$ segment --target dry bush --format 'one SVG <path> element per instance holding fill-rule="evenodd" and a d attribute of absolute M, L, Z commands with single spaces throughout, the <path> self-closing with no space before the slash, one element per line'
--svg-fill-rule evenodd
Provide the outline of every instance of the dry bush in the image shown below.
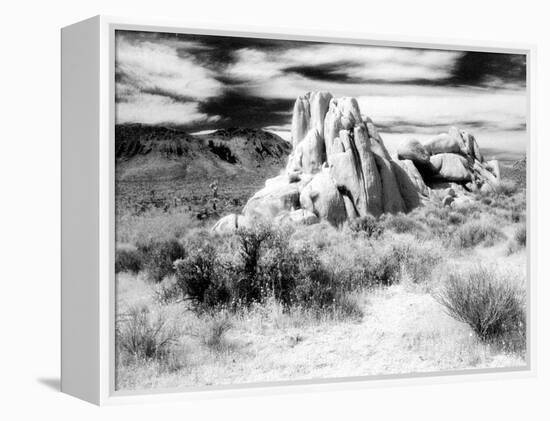
<path fill-rule="evenodd" d="M 307 245 L 318 251 L 326 250 L 338 245 L 338 244 L 349 237 L 349 233 L 334 227 L 326 221 L 321 221 L 320 223 L 306 226 L 299 226 L 291 236 L 290 241 L 297 246 L 303 245 Z"/>
<path fill-rule="evenodd" d="M 130 244 L 119 244 L 116 246 L 115 257 L 115 273 L 124 272 L 128 272 L 136 274 L 142 269 L 142 256 L 138 249 L 134 246 Z"/>
<path fill-rule="evenodd" d="M 514 234 L 512 238 L 508 243 L 506 251 L 506 254 L 509 255 L 516 253 L 525 248 L 527 243 L 527 237 L 526 224 L 524 223 L 515 229 Z"/>
<path fill-rule="evenodd" d="M 120 315 L 121 319 L 117 324 L 117 335 L 116 333 L 117 346 L 120 351 L 119 355 L 135 360 L 149 360 L 153 359 L 159 361 L 167 360 L 171 351 L 171 347 L 175 342 L 177 338 L 177 333 L 175 329 L 168 326 L 166 319 L 161 313 L 153 315 L 147 306 L 136 306 L 131 308 L 124 314 Z"/>
<path fill-rule="evenodd" d="M 154 286 L 153 291 L 155 301 L 159 304 L 165 305 L 181 301 L 183 299 L 183 295 L 181 290 L 177 283 L 177 278 L 174 276 L 168 276 L 160 282 Z"/>
<path fill-rule="evenodd" d="M 516 285 L 518 284 L 510 276 L 499 274 L 491 267 L 478 266 L 458 273 L 450 273 L 440 290 L 434 294 L 434 298 L 443 305 L 450 316 L 469 325 L 480 338 L 485 341 L 497 341 L 508 347 L 525 348 L 526 316 L 522 293 Z"/>
<path fill-rule="evenodd" d="M 427 282 L 431 280 L 431 276 L 434 269 L 442 260 L 442 244 L 431 241 L 422 241 L 410 236 L 403 236 L 392 241 L 389 246 L 389 251 L 395 261 L 399 263 L 399 272 L 401 277 L 406 274 L 411 281 L 415 283 Z"/>
<path fill-rule="evenodd" d="M 504 235 L 497 225 L 493 222 L 487 219 L 482 219 L 480 220 L 471 220 L 465 223 L 461 226 L 457 228 L 453 235 L 452 242 L 455 247 L 462 248 L 471 248 L 481 244 L 488 246 L 494 245 L 496 241 L 503 239 Z"/>
<path fill-rule="evenodd" d="M 424 229 L 423 225 L 414 218 L 413 216 L 401 214 L 386 214 L 381 218 L 384 229 L 392 231 L 396 233 L 421 233 Z"/>
<path fill-rule="evenodd" d="M 508 197 L 512 196 L 518 192 L 518 185 L 514 181 L 510 180 L 502 180 L 495 184 L 495 185 L 491 191 L 491 194 L 495 196 L 508 196 Z"/>
<path fill-rule="evenodd" d="M 167 276 L 175 273 L 174 262 L 185 257 L 185 250 L 182 244 L 175 238 L 166 240 L 153 240 L 143 243 L 138 243 L 137 247 L 143 258 L 143 265 L 147 278 L 153 282 L 161 282 Z"/>
<path fill-rule="evenodd" d="M 514 234 L 514 239 L 518 244 L 519 245 L 525 247 L 527 242 L 527 237 L 526 224 L 522 224 L 521 226 L 517 228 Z"/>
<path fill-rule="evenodd" d="M 227 331 L 229 331 L 232 327 L 232 323 L 229 318 L 225 315 L 221 314 L 213 317 L 207 325 L 207 330 L 203 333 L 202 338 L 203 343 L 210 348 L 216 351 L 222 351 L 227 349 L 228 347 L 224 337 Z"/>
<path fill-rule="evenodd" d="M 231 300 L 231 293 L 227 284 L 223 264 L 219 259 L 215 248 L 212 244 L 206 243 L 200 248 L 193 248 L 190 253 L 186 258 L 177 260 L 174 265 L 176 272 L 176 282 L 175 287 L 182 296 L 187 296 L 193 303 L 197 309 L 204 308 L 211 308 L 226 305 Z"/>
<path fill-rule="evenodd" d="M 351 231 L 356 232 L 361 232 L 365 233 L 367 237 L 371 238 L 375 238 L 379 237 L 382 233 L 384 229 L 381 223 L 377 219 L 370 215 L 366 215 L 366 216 L 353 219 L 349 223 L 349 227 Z"/>

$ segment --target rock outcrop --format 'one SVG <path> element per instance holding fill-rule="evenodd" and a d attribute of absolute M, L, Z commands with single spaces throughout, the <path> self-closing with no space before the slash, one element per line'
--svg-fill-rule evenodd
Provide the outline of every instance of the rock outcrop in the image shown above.
<path fill-rule="evenodd" d="M 407 139 L 398 146 L 395 158 L 390 155 L 372 120 L 361 114 L 356 98 L 336 98 L 327 92 L 310 92 L 295 101 L 291 129 L 292 150 L 286 167 L 280 175 L 266 181 L 266 185 L 248 201 L 240 215 L 230 215 L 220 219 L 213 229 L 217 231 L 230 231 L 262 221 L 288 222 L 311 224 L 324 220 L 337 226 L 351 219 L 368 215 L 379 216 L 383 213 L 408 212 L 428 201 L 441 202 L 440 196 L 444 196 L 443 204 L 449 206 L 461 200 L 453 189 L 436 193 L 436 190 L 457 186 L 461 192 L 493 188 L 500 179 L 500 169 L 497 161 L 484 161 L 475 137 L 467 132 L 452 126 L 449 131 L 422 142 L 415 139 Z"/>

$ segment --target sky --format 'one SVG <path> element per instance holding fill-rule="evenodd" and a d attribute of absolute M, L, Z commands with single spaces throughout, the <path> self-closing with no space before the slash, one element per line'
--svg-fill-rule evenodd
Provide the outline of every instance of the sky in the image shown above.
<path fill-rule="evenodd" d="M 352 96 L 357 98 L 363 115 L 371 117 L 390 143 L 405 137 L 425 138 L 447 130 L 451 124 L 467 130 L 475 135 L 482 149 L 519 154 L 525 153 L 527 100 L 526 91 L 526 67 L 524 55 L 385 47 L 246 38 L 130 31 L 117 31 L 115 69 L 117 123 L 138 123 L 177 126 L 190 132 L 232 127 L 262 128 L 272 130 L 288 140 L 294 100 L 309 91 L 322 90 L 331 92 L 335 96 Z"/>

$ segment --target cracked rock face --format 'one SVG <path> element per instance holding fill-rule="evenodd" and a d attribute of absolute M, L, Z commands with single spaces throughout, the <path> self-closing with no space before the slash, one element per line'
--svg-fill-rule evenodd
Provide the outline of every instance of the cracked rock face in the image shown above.
<path fill-rule="evenodd" d="M 230 231 L 262 221 L 287 221 L 310 224 L 323 220 L 338 226 L 351 219 L 368 215 L 377 217 L 384 213 L 408 212 L 439 195 L 433 195 L 434 190 L 455 186 L 463 193 L 481 188 L 493 188 L 500 179 L 500 172 L 497 160 L 484 162 L 474 135 L 454 127 L 423 142 L 413 139 L 406 140 L 399 145 L 396 157 L 390 156 L 374 123 L 369 117 L 362 115 L 356 99 L 350 97 L 336 98 L 327 92 L 309 92 L 295 101 L 291 129 L 293 149 L 286 167 L 280 175 L 266 181 L 266 186 L 249 199 L 241 214 L 223 217 L 214 227 L 214 231 Z"/>

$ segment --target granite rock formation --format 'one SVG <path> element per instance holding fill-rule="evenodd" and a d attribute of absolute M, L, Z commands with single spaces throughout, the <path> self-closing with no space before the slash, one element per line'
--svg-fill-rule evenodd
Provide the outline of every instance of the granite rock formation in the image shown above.
<path fill-rule="evenodd" d="M 492 189 L 499 182 L 500 173 L 498 161 L 484 161 L 475 137 L 466 131 L 451 126 L 449 131 L 422 142 L 415 139 L 407 139 L 398 146 L 396 156 L 390 155 L 372 120 L 361 113 L 356 99 L 350 97 L 336 98 L 327 92 L 310 92 L 295 101 L 291 129 L 292 150 L 286 167 L 279 176 L 267 180 L 264 188 L 251 197 L 240 215 L 231 215 L 223 218 L 213 227 L 215 231 L 233 230 L 243 226 L 250 226 L 259 221 L 287 221 L 310 224 L 325 220 L 338 227 L 348 220 L 369 215 L 377 217 L 384 213 L 408 212 L 430 200 L 441 203 L 441 194 L 448 198 L 444 204 L 451 205 L 456 196 L 465 195 L 478 189 Z M 454 186 L 452 198 L 443 191 Z"/>

